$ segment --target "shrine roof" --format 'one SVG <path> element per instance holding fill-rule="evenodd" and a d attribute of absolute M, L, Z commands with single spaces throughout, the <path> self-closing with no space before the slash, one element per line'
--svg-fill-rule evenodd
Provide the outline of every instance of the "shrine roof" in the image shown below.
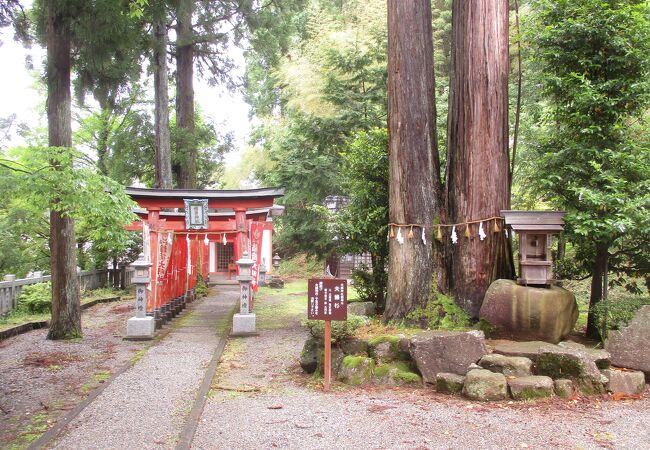
<path fill-rule="evenodd" d="M 237 190 L 201 190 L 179 189 L 155 189 L 128 187 L 125 192 L 133 198 L 166 198 L 175 199 L 196 198 L 219 199 L 236 199 L 240 198 L 244 199 L 263 198 L 275 198 L 284 196 L 284 188 L 265 188 Z"/>

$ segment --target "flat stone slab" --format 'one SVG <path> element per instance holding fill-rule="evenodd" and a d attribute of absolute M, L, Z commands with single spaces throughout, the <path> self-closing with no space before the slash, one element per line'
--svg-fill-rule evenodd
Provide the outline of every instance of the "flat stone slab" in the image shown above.
<path fill-rule="evenodd" d="M 428 331 L 415 335 L 411 340 L 410 353 L 426 383 L 435 383 L 437 374 L 443 372 L 465 375 L 470 364 L 478 361 L 487 353 L 483 331 L 458 332 L 438 331 Z"/>
<path fill-rule="evenodd" d="M 564 348 L 556 346 L 558 348 L 548 349 L 542 349 L 537 359 L 537 374 L 548 376 L 554 379 L 563 378 L 567 378 L 572 379 L 583 394 L 596 394 L 604 392 L 604 385 L 608 380 L 600 371 L 591 357 L 586 353 L 576 349 L 568 348 Z"/>
<path fill-rule="evenodd" d="M 516 400 L 528 400 L 540 398 L 545 398 L 553 396 L 554 388 L 554 382 L 550 377 L 544 376 L 527 376 L 510 379 L 508 380 L 508 384 L 512 398 Z"/>
<path fill-rule="evenodd" d="M 485 355 L 479 362 L 478 365 L 485 369 L 504 374 L 507 377 L 513 376 L 518 377 L 523 377 L 532 375 L 532 371 L 533 363 L 531 359 L 525 357 L 511 356 L 507 356 L 492 353 L 494 354 Z"/>
<path fill-rule="evenodd" d="M 584 352 L 592 358 L 599 369 L 606 369 L 610 367 L 611 363 L 611 357 L 610 353 L 605 350 L 586 347 L 584 344 L 577 343 L 572 341 L 562 341 L 557 345 L 563 348 L 571 348 L 579 350 Z"/>
<path fill-rule="evenodd" d="M 494 353 L 495 353 L 511 357 L 523 357 L 528 358 L 535 362 L 541 349 L 556 348 L 560 348 L 552 344 L 541 341 L 525 341 L 523 342 L 514 342 L 499 344 L 494 347 Z"/>
<path fill-rule="evenodd" d="M 467 373 L 462 390 L 462 394 L 469 399 L 479 401 L 494 401 L 503 400 L 508 398 L 507 380 L 503 374 L 497 373 L 484 369 L 474 369 Z"/>
<path fill-rule="evenodd" d="M 645 389 L 645 377 L 643 372 L 639 371 L 622 370 L 614 368 L 603 370 L 603 374 L 610 380 L 606 384 L 607 392 L 627 394 L 641 394 Z"/>
<path fill-rule="evenodd" d="M 631 322 L 625 327 L 619 330 L 613 330 L 609 332 L 609 336 L 606 342 L 605 348 L 611 355 L 611 361 L 613 365 L 626 368 L 643 371 L 646 375 L 650 377 L 650 325 L 650 305 L 641 307 Z"/>

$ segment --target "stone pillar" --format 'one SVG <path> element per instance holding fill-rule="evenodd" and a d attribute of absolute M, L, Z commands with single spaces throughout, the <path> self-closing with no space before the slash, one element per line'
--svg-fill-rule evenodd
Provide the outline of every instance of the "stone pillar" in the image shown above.
<path fill-rule="evenodd" d="M 256 335 L 256 317 L 255 313 L 251 311 L 251 305 L 253 293 L 251 287 L 252 276 L 251 275 L 251 268 L 254 263 L 249 257 L 248 252 L 244 251 L 241 258 L 236 262 L 239 267 L 239 274 L 236 279 L 239 281 L 240 293 L 240 312 L 233 316 L 233 322 L 232 335 L 237 336 Z"/>
<path fill-rule="evenodd" d="M 247 239 L 246 216 L 246 208 L 235 208 L 235 219 L 237 235 L 236 234 L 235 257 L 236 260 L 243 258 L 243 253 L 247 251 Z"/>
<path fill-rule="evenodd" d="M 16 308 L 18 301 L 18 296 L 16 293 L 16 288 L 14 284 L 16 279 L 16 274 L 7 274 L 3 277 L 5 282 L 11 282 L 12 284 L 9 290 L 9 294 L 5 301 L 5 305 L 0 305 L 0 313 L 7 313 Z"/>
<path fill-rule="evenodd" d="M 266 278 L 267 270 L 265 258 L 262 258 L 261 261 L 259 271 L 259 278 L 258 285 L 261 286 L 266 286 Z"/>
<path fill-rule="evenodd" d="M 135 273 L 133 277 L 133 282 L 135 286 L 135 309 L 136 315 L 127 321 L 127 335 L 125 339 L 136 340 L 145 340 L 153 338 L 155 330 L 155 319 L 151 316 L 147 316 L 146 312 L 147 302 L 147 287 L 150 281 L 149 270 L 151 263 L 145 261 L 143 254 L 140 254 L 139 259 L 131 265 L 135 269 Z"/>

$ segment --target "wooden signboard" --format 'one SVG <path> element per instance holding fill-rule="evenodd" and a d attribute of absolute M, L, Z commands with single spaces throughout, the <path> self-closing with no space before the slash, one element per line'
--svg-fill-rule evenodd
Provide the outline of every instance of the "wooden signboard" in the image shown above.
<path fill-rule="evenodd" d="M 324 335 L 324 390 L 328 391 L 330 386 L 331 376 L 331 320 L 343 321 L 347 320 L 347 280 L 343 279 L 328 278 L 308 279 L 308 318 L 311 320 L 325 320 Z"/>
<path fill-rule="evenodd" d="M 343 321 L 347 320 L 347 280 L 343 279 L 327 278 L 319 279 L 308 279 L 308 319 L 313 320 L 332 320 Z"/>

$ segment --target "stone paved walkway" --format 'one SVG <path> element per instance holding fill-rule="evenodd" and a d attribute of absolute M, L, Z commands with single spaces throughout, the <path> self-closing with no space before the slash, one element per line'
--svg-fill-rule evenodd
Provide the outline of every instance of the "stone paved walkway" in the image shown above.
<path fill-rule="evenodd" d="M 238 289 L 218 289 L 215 295 L 200 300 L 188 311 L 171 323 L 172 330 L 163 340 L 149 349 L 141 360 L 117 378 L 65 428 L 58 439 L 48 447 L 60 449 L 163 449 L 174 448 L 194 402 L 207 368 L 220 342 L 224 329 L 230 325 L 228 318 L 237 301 Z"/>

